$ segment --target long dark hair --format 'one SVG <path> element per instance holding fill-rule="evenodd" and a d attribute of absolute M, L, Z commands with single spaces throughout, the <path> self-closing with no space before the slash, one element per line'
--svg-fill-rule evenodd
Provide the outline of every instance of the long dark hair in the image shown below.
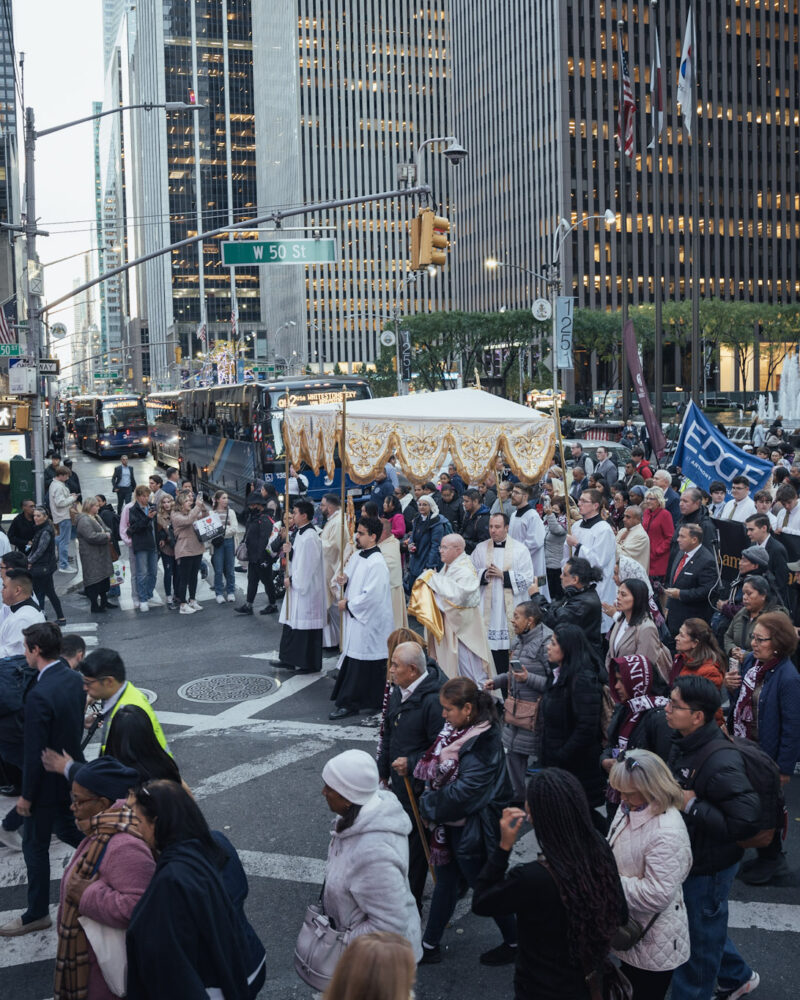
<path fill-rule="evenodd" d="M 537 840 L 557 887 L 567 915 L 570 950 L 580 967 L 588 972 L 600 968 L 608 953 L 610 941 L 616 930 L 627 918 L 627 907 L 613 853 L 605 839 L 593 826 L 585 792 L 575 776 L 559 768 L 547 768 L 534 774 L 527 786 L 527 799 Z"/>
<path fill-rule="evenodd" d="M 474 715 L 471 720 L 472 724 L 479 724 L 485 722 L 493 723 L 497 721 L 498 717 L 494 699 L 485 691 L 478 688 L 473 680 L 463 677 L 456 677 L 447 681 L 440 690 L 440 695 L 457 708 L 462 709 L 468 703 L 472 705 L 474 710 Z"/>
<path fill-rule="evenodd" d="M 213 838 L 205 818 L 195 800 L 181 785 L 169 780 L 154 780 L 140 785 L 134 792 L 135 800 L 148 819 L 154 823 L 155 851 L 160 854 L 171 845 L 197 839 L 211 862 L 221 867 L 227 855 Z"/>
<path fill-rule="evenodd" d="M 123 705 L 113 716 L 106 741 L 105 753 L 138 772 L 142 782 L 160 779 L 170 780 L 180 784 L 181 778 L 178 767 L 173 759 L 160 745 L 155 735 L 151 721 L 143 709 L 135 705 Z"/>
<path fill-rule="evenodd" d="M 649 598 L 649 592 L 647 584 L 642 580 L 635 578 L 629 578 L 620 582 L 629 590 L 633 598 L 633 604 L 629 624 L 632 626 L 637 626 L 650 617 Z"/>
<path fill-rule="evenodd" d="M 589 668 L 595 669 L 597 665 L 596 657 L 587 639 L 584 630 L 578 626 L 569 624 L 559 624 L 554 630 L 554 636 L 563 653 L 563 660 L 558 678 L 566 683 L 582 670 Z"/>

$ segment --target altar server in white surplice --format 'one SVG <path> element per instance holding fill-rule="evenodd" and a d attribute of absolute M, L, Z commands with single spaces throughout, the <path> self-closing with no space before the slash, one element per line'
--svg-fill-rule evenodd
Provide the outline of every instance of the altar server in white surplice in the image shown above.
<path fill-rule="evenodd" d="M 514 483 L 511 492 L 512 511 L 509 524 L 509 534 L 513 540 L 524 544 L 530 554 L 534 576 L 538 583 L 540 593 L 546 593 L 549 599 L 549 590 L 547 582 L 545 547 L 546 530 L 543 522 L 531 501 L 532 489 L 529 485 L 522 483 Z"/>
<path fill-rule="evenodd" d="M 320 672 L 322 664 L 322 632 L 326 617 L 326 594 L 322 545 L 313 523 L 314 507 L 310 501 L 302 499 L 295 503 L 292 513 L 293 522 L 297 530 L 291 545 L 285 546 L 288 556 L 288 568 L 285 580 L 286 590 L 279 620 L 283 627 L 278 661 L 271 661 L 273 665 L 303 673 Z"/>
<path fill-rule="evenodd" d="M 515 635 L 511 621 L 514 607 L 528 599 L 528 589 L 534 581 L 533 565 L 527 547 L 522 543 L 511 538 L 508 529 L 508 518 L 502 512 L 490 516 L 489 527 L 490 539 L 479 544 L 472 553 L 472 560 L 479 576 L 482 600 L 482 614 L 497 673 L 507 672 L 511 642 Z"/>
<path fill-rule="evenodd" d="M 433 592 L 434 599 L 442 615 L 444 633 L 438 641 L 428 628 L 427 637 L 429 655 L 437 662 L 449 679 L 458 676 L 470 678 L 482 689 L 485 681 L 496 675 L 480 609 L 480 594 L 479 575 L 470 557 L 465 552 L 465 540 L 460 534 L 445 535 L 440 544 L 440 554 L 443 565 L 439 571 L 426 570 L 419 579 L 425 582 Z"/>
<path fill-rule="evenodd" d="M 578 501 L 578 507 L 582 520 L 573 525 L 571 534 L 566 535 L 566 544 L 571 547 L 571 556 L 578 556 L 587 560 L 591 565 L 600 569 L 604 577 L 597 585 L 597 592 L 602 604 L 614 605 L 616 598 L 617 587 L 614 581 L 614 574 L 616 559 L 616 541 L 612 528 L 600 513 L 602 495 L 597 489 L 587 489 L 581 495 Z M 601 628 L 602 634 L 607 634 L 614 621 L 603 612 Z"/>
<path fill-rule="evenodd" d="M 349 559 L 343 574 L 336 579 L 344 588 L 344 596 L 338 603 L 342 615 L 343 651 L 338 665 L 340 671 L 331 698 L 337 706 L 328 717 L 334 721 L 358 714 L 361 709 L 381 710 L 386 679 L 388 655 L 388 638 L 394 628 L 389 569 L 377 544 L 383 528 L 379 518 L 362 516 L 358 523 L 355 540 L 357 551 Z"/>

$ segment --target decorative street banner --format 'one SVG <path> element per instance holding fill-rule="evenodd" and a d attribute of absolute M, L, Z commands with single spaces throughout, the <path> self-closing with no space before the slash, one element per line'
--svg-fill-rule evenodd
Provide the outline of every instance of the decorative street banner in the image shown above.
<path fill-rule="evenodd" d="M 623 338 L 628 366 L 652 448 L 658 458 L 662 459 L 666 446 L 666 438 L 653 410 L 645 382 L 635 336 L 634 323 L 628 319 L 623 329 Z M 627 414 L 623 414 L 623 418 L 627 418 Z"/>
<path fill-rule="evenodd" d="M 573 296 L 558 296 L 556 300 L 556 346 L 557 368 L 563 370 L 574 370 L 573 354 L 574 302 Z"/>
<path fill-rule="evenodd" d="M 718 480 L 725 482 L 728 494 L 733 477 L 741 474 L 747 476 L 750 481 L 752 494 L 765 487 L 773 470 L 772 463 L 747 453 L 733 443 L 714 427 L 694 403 L 690 402 L 685 413 L 673 462 L 691 482 L 707 491 L 711 481 Z"/>

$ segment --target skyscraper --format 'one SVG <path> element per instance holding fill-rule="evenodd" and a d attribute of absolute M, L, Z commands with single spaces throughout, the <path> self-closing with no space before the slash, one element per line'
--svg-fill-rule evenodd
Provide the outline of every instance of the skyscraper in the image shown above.
<path fill-rule="evenodd" d="M 0 0 L 0 221 L 14 225 L 20 225 L 19 171 L 17 109 L 15 90 L 17 74 L 11 0 Z M 0 305 L 4 305 L 17 297 L 20 287 L 20 277 L 21 261 L 18 248 L 18 240 L 12 237 L 10 233 L 4 233 L 0 238 Z"/>

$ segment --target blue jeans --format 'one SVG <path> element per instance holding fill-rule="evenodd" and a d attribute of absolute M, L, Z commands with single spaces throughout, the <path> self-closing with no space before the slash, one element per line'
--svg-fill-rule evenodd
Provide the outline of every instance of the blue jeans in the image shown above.
<path fill-rule="evenodd" d="M 51 836 L 53 832 L 64 842 L 76 848 L 83 839 L 83 835 L 76 827 L 74 818 L 67 805 L 38 805 L 34 802 L 31 816 L 25 818 L 23 829 L 23 854 L 26 865 L 28 882 L 27 909 L 22 918 L 24 924 L 43 917 L 48 913 L 50 884 L 50 867 L 49 852 Z"/>
<path fill-rule="evenodd" d="M 480 858 L 462 858 L 457 855 L 457 848 L 463 833 L 463 827 L 447 827 L 448 840 L 454 859 L 448 864 L 441 866 L 435 865 L 436 881 L 432 896 L 428 919 L 422 939 L 427 945 L 436 946 L 440 943 L 444 930 L 454 911 L 458 900 L 461 877 L 465 879 L 471 889 L 483 867 L 484 860 Z M 511 914 L 493 918 L 502 934 L 504 942 L 511 944 L 517 944 L 516 918 Z"/>
<path fill-rule="evenodd" d="M 675 970 L 672 981 L 671 1000 L 706 1000 L 713 995 L 716 982 L 722 989 L 733 989 L 750 979 L 752 971 L 728 937 L 728 897 L 739 866 L 739 862 L 715 874 L 690 876 L 684 883 L 683 890 L 690 932 L 691 956 L 687 962 Z"/>
<path fill-rule="evenodd" d="M 158 555 L 155 550 L 139 551 L 133 554 L 135 565 L 135 585 L 140 603 L 147 602 L 152 598 L 157 576 Z"/>
<path fill-rule="evenodd" d="M 211 560 L 214 571 L 214 588 L 216 596 L 222 596 L 227 586 L 227 594 L 235 594 L 235 549 L 234 538 L 223 539 L 222 545 L 216 548 L 212 546 L 212 555 Z"/>
<path fill-rule="evenodd" d="M 59 569 L 65 569 L 69 568 L 69 544 L 71 539 L 72 529 L 72 525 L 71 521 L 68 517 L 66 520 L 59 522 L 59 533 L 56 540 L 58 555 L 58 563 Z"/>

